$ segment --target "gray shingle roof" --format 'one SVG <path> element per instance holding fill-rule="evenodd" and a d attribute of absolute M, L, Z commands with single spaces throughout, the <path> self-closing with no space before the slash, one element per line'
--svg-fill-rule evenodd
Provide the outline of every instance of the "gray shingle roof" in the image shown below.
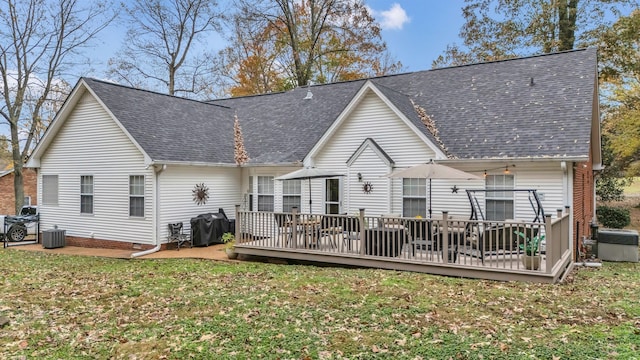
<path fill-rule="evenodd" d="M 84 78 L 87 84 L 153 160 L 173 162 L 234 163 L 233 124 L 233 110 L 220 106 L 127 87 L 107 82 Z"/>
<path fill-rule="evenodd" d="M 212 103 L 230 107 L 237 110 L 239 121 L 241 125 L 247 151 L 250 158 L 249 163 L 268 163 L 297 162 L 302 161 L 305 156 L 345 108 L 365 82 L 360 81 L 337 83 L 329 85 L 311 87 L 313 98 L 305 100 L 308 88 L 297 88 L 290 91 L 272 94 L 217 100 Z"/>
<path fill-rule="evenodd" d="M 407 95 L 424 108 L 437 125 L 442 140 L 451 153 L 459 158 L 538 158 L 588 156 L 590 138 L 593 98 L 595 86 L 597 58 L 595 49 L 584 49 L 560 53 L 398 75 L 381 78 L 377 81 L 386 86 L 398 90 Z"/>
<path fill-rule="evenodd" d="M 424 109 L 437 126 L 441 139 L 451 155 L 463 159 L 588 157 L 592 110 L 596 76 L 596 49 L 582 49 L 568 52 L 380 77 L 371 79 L 375 86 L 430 139 L 435 140 L 416 113 L 411 100 Z M 308 88 L 299 88 L 286 92 L 216 100 L 206 103 L 134 89 L 90 79 L 84 79 L 137 141 L 154 160 L 221 163 L 233 164 L 233 113 L 237 112 L 251 164 L 300 163 L 366 82 L 365 80 L 310 86 L 314 98 L 304 100 Z"/>

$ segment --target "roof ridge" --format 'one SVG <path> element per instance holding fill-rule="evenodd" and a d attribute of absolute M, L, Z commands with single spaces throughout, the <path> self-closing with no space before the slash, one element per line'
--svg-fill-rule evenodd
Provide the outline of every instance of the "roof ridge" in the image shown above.
<path fill-rule="evenodd" d="M 129 86 L 109 81 L 88 77 L 81 77 L 80 80 L 88 80 L 96 82 L 107 85 L 115 86 L 131 90 L 143 92 L 156 95 L 164 96 L 175 99 L 188 101 L 195 102 L 201 104 L 207 105 L 216 106 L 227 109 L 231 109 L 231 107 L 210 103 L 208 99 L 207 101 L 202 100 L 192 99 L 184 97 L 172 95 L 151 90 Z"/>
<path fill-rule="evenodd" d="M 417 71 L 413 73 L 421 72 L 441 70 L 451 69 L 458 68 L 480 65 L 507 62 L 518 60 L 523 60 L 535 58 L 551 56 L 560 55 L 568 53 L 585 51 L 590 50 L 596 48 L 591 47 L 587 47 L 581 48 L 545 53 L 535 54 L 523 56 L 517 56 L 509 58 L 487 61 L 478 62 L 459 65 L 455 65 L 425 70 Z"/>
<path fill-rule="evenodd" d="M 313 84 L 301 86 L 298 86 L 290 90 L 274 92 L 222 98 L 218 99 L 208 100 L 210 102 L 254 97 L 281 94 L 289 92 L 297 89 L 301 89 L 350 83 L 361 81 L 371 81 L 381 79 L 415 74 L 427 72 L 444 70 L 490 64 L 506 62 L 558 55 L 575 52 L 586 51 L 594 48 L 592 47 L 586 47 L 584 48 L 572 49 L 568 50 L 522 56 L 517 56 L 510 58 L 488 61 L 471 63 L 459 65 L 455 65 L 438 68 L 410 71 L 399 73 L 382 75 L 349 80 L 340 81 L 318 84 Z M 403 95 L 409 96 L 391 88 L 386 87 Z M 375 83 L 377 87 L 379 83 Z"/>

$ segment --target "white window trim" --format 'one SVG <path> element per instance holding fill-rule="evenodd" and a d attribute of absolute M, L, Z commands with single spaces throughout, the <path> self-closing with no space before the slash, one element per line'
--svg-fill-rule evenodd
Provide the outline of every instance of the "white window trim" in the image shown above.
<path fill-rule="evenodd" d="M 256 182 L 257 189 L 256 187 L 257 202 L 256 211 L 269 211 L 273 212 L 275 209 L 275 177 L 273 176 L 257 176 L 257 184 Z M 260 193 L 260 186 L 259 186 L 261 177 L 262 178 L 271 178 L 271 181 L 273 185 L 272 188 L 273 191 L 270 193 Z M 270 210 L 260 210 L 260 198 L 263 197 L 271 197 L 272 199 L 272 209 Z"/>
<path fill-rule="evenodd" d="M 427 179 L 416 178 L 414 179 L 420 180 L 424 180 L 424 192 L 425 192 L 424 196 L 412 195 L 405 195 L 404 188 L 404 182 L 405 180 L 409 180 L 411 178 L 404 179 L 403 177 L 402 182 L 403 180 L 402 187 L 402 215 L 403 217 L 407 217 L 410 215 L 404 214 L 404 200 L 407 199 L 424 199 L 427 206 L 428 208 L 427 195 L 427 189 L 426 191 L 427 183 Z M 426 209 L 425 207 L 425 217 L 429 216 L 427 207 Z"/>
<path fill-rule="evenodd" d="M 59 175 L 55 174 L 42 174 L 42 206 L 59 206 Z M 51 179 L 55 178 L 55 201 L 50 201 L 53 195 L 49 192 L 53 189 L 47 189 L 45 181 L 46 177 Z M 51 187 L 51 184 L 48 185 Z"/>
<path fill-rule="evenodd" d="M 286 181 L 282 181 L 282 203 L 283 209 L 281 210 L 285 211 L 284 206 L 285 200 L 284 202 L 285 197 L 297 197 L 298 199 L 298 204 L 297 206 L 299 210 L 301 208 L 302 200 L 302 185 L 301 180 L 284 180 Z M 288 182 L 298 182 L 299 185 L 298 188 L 300 191 L 296 193 L 295 192 L 291 193 L 285 193 L 285 189 L 286 189 L 290 188 L 284 185 Z"/>
<path fill-rule="evenodd" d="M 94 198 L 95 189 L 94 176 L 92 175 L 81 175 L 80 178 L 80 206 L 79 210 L 81 215 L 93 215 L 95 210 L 95 196 Z M 91 196 L 91 212 L 83 212 L 82 209 L 82 200 L 83 196 Z M 91 179 L 91 193 L 83 193 L 82 191 L 83 187 L 83 183 L 82 180 L 86 177 L 90 177 Z"/>
<path fill-rule="evenodd" d="M 487 205 L 489 201 L 511 201 L 512 205 L 513 213 L 509 216 L 505 216 L 505 219 L 511 219 L 515 218 L 516 209 L 516 205 L 515 200 L 516 200 L 515 193 L 511 191 L 511 196 L 507 197 L 495 196 L 495 192 L 489 191 L 485 193 L 485 217 L 489 219 L 488 209 Z M 513 185 L 509 188 L 504 187 L 500 188 L 494 186 L 490 188 L 487 185 L 487 181 L 485 178 L 485 189 L 515 189 L 516 179 L 514 174 L 490 174 L 486 177 L 493 176 L 493 177 L 498 176 L 510 176 L 513 180 Z"/>
<path fill-rule="evenodd" d="M 141 219 L 146 217 L 146 208 L 145 204 L 146 200 L 145 194 L 146 190 L 146 175 L 139 175 L 133 174 L 128 176 L 128 213 L 130 218 Z M 142 177 L 142 181 L 143 189 L 142 195 L 131 195 L 131 183 L 132 177 Z M 142 208 L 143 214 L 141 215 L 131 215 L 131 198 L 142 198 L 142 202 L 143 206 Z"/>

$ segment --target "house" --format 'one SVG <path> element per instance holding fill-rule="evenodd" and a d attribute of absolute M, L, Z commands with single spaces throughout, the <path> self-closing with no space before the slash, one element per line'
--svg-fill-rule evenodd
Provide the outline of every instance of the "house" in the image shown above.
<path fill-rule="evenodd" d="M 369 215 L 398 214 L 407 217 L 424 216 L 429 202 L 435 214 L 448 211 L 450 215 L 468 218 L 472 210 L 465 189 L 505 188 L 536 189 L 546 212 L 556 217 L 556 209 L 571 207 L 571 239 L 587 236 L 595 210 L 593 172 L 601 168 L 596 49 L 579 50 L 300 88 L 285 92 L 201 102 L 161 94 L 82 77 L 32 154 L 27 166 L 38 168 L 38 190 L 42 229 L 66 228 L 68 244 L 99 247 L 148 249 L 166 243 L 168 223 L 183 221 L 187 227 L 191 217 L 222 208 L 233 218 L 236 203 L 245 211 L 290 211 L 295 205 L 303 213 L 354 213 L 363 207 Z M 486 216 L 495 219 L 531 219 L 533 215 L 527 193 L 482 193 L 476 198 Z M 481 176 L 479 180 L 433 180 L 430 200 L 425 179 L 392 179 L 384 176 L 395 169 L 408 167 L 431 160 Z M 345 176 L 305 181 L 279 181 L 274 178 L 306 166 L 337 171 Z M 234 119 L 237 115 L 250 161 L 240 166 L 234 162 Z M 197 184 L 205 184 L 209 190 L 207 203 L 193 201 Z"/>
<path fill-rule="evenodd" d="M 13 169 L 0 172 L 0 214 L 15 214 L 15 198 Z M 24 205 L 37 205 L 37 172 L 33 169 L 24 168 L 23 171 L 24 197 Z"/>

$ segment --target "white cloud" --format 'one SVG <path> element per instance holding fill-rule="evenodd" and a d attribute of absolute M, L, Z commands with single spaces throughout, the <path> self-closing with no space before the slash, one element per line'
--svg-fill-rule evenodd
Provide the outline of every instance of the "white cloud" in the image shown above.
<path fill-rule="evenodd" d="M 410 18 L 408 17 L 406 12 L 399 3 L 395 3 L 387 10 L 379 11 L 371 9 L 371 12 L 374 17 L 378 19 L 382 28 L 386 30 L 401 30 L 405 24 L 410 22 Z"/>

